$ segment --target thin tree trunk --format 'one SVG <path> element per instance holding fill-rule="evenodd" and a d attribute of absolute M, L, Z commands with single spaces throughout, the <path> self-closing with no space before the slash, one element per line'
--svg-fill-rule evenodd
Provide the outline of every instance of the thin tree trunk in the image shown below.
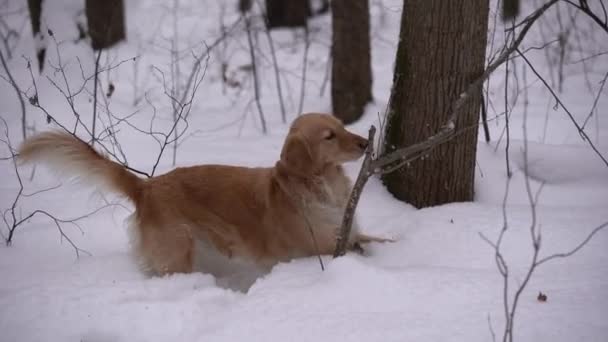
<path fill-rule="evenodd" d="M 369 5 L 368 0 L 331 0 L 332 14 L 332 28 L 333 32 L 332 45 L 332 79 L 331 88 L 333 113 L 345 123 L 351 123 L 357 120 L 362 116 L 366 104 L 372 100 L 372 94 L 371 90 L 372 80 L 369 23 Z"/>
<path fill-rule="evenodd" d="M 109 48 L 120 41 L 125 39 L 124 5 L 122 0 L 86 0 L 85 6 L 88 25 L 88 33 L 91 38 L 93 50 L 97 50 Z"/>
<path fill-rule="evenodd" d="M 394 80 L 385 134 L 384 151 L 390 152 L 400 147 L 406 147 L 422 141 L 436 132 L 448 120 L 450 106 L 472 81 L 480 76 L 484 69 L 489 0 L 409 0 L 404 2 L 399 43 L 396 59 Z M 480 84 L 479 90 L 465 102 L 455 123 L 458 136 L 454 140 L 435 149 L 426 156 L 383 177 L 383 181 L 394 196 L 419 208 L 452 202 L 472 200 L 474 195 L 475 162 L 478 132 L 477 127 L 482 97 L 482 88 Z"/>

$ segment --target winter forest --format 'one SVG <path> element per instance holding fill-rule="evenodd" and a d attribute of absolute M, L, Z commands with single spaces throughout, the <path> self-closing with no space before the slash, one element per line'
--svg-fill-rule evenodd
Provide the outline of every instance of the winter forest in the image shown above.
<path fill-rule="evenodd" d="M 608 341 L 608 92 L 608 4 L 597 0 L 0 0 L 0 341 L 514 341 Z"/>

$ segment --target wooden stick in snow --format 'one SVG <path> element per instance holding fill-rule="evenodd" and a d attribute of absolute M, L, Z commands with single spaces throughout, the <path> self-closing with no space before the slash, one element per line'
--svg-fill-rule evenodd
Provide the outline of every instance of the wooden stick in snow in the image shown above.
<path fill-rule="evenodd" d="M 372 125 L 369 130 L 368 137 L 368 145 L 365 151 L 365 155 L 361 169 L 351 192 L 349 200 L 346 207 L 337 240 L 336 248 L 334 252 L 334 258 L 344 255 L 346 251 L 347 244 L 351 229 L 356 207 L 363 189 L 363 188 L 369 178 L 373 173 L 369 170 L 373 160 L 374 142 L 376 128 Z"/>

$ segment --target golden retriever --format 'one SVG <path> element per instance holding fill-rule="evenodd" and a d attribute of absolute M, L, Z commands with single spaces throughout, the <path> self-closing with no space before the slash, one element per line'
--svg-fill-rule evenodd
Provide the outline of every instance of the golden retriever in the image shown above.
<path fill-rule="evenodd" d="M 213 248 L 225 257 L 251 261 L 261 266 L 270 266 L 294 258 L 333 253 L 336 243 L 336 236 L 351 189 L 351 184 L 344 172 L 341 164 L 361 157 L 368 143 L 366 139 L 346 130 L 339 120 L 330 115 L 312 113 L 299 116 L 292 124 L 283 146 L 280 157 L 274 167 L 257 168 L 217 165 L 206 165 L 178 168 L 165 174 L 147 179 L 142 179 L 67 132 L 44 132 L 27 140 L 20 146 L 19 157 L 21 162 L 41 161 L 65 175 L 79 177 L 84 184 L 114 192 L 126 196 L 136 207 L 130 221 L 135 234 L 134 245 L 135 251 L 146 270 L 158 275 L 193 271 L 196 241 L 203 241 L 205 248 Z M 357 242 L 384 241 L 380 239 L 360 234 L 355 223 L 348 241 L 351 247 Z"/>

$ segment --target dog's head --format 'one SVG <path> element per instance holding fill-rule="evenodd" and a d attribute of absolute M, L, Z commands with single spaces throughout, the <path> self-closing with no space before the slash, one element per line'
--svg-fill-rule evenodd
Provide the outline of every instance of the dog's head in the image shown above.
<path fill-rule="evenodd" d="M 331 115 L 312 113 L 300 115 L 292 124 L 281 153 L 281 163 L 286 167 L 296 173 L 303 174 L 313 174 L 322 170 L 329 165 L 336 165 L 361 158 L 368 144 L 367 139 L 346 130 L 341 122 Z"/>

